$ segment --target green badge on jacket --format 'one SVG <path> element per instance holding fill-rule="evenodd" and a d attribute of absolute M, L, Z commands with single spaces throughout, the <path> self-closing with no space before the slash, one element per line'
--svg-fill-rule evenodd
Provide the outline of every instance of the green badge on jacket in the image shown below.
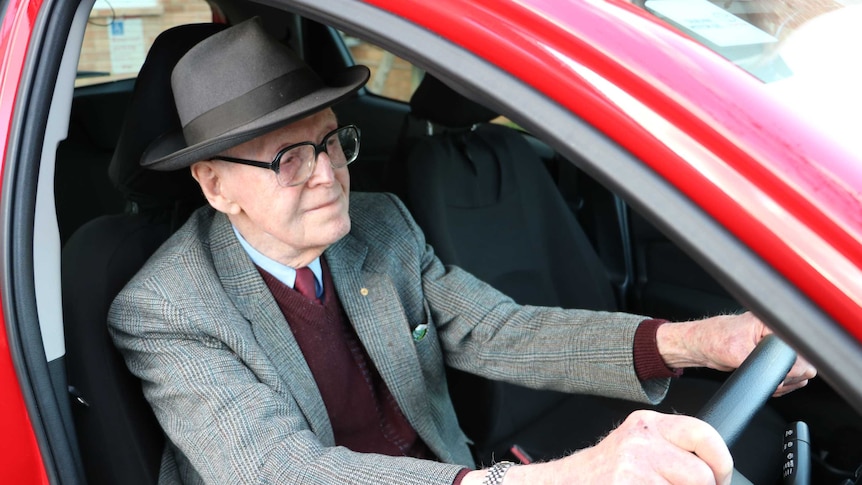
<path fill-rule="evenodd" d="M 428 324 L 420 324 L 414 328 L 412 332 L 412 336 L 415 342 L 419 342 L 426 336 L 427 332 Z"/>

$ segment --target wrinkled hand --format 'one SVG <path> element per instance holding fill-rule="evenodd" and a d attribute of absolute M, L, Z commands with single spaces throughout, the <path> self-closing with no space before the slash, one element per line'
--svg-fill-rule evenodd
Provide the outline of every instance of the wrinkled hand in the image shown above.
<path fill-rule="evenodd" d="M 765 336 L 773 333 L 762 322 L 750 313 L 739 315 L 730 315 L 714 317 L 698 321 L 662 325 L 658 333 L 659 350 L 668 366 L 676 368 L 684 367 L 701 366 L 724 371 L 729 371 L 737 368 Z M 816 369 L 802 357 L 798 357 L 795 363 L 773 395 L 780 396 L 807 385 L 808 381 L 816 376 Z"/>
<path fill-rule="evenodd" d="M 567 483 L 588 484 L 729 484 L 733 467 L 731 455 L 717 431 L 704 422 L 690 416 L 662 414 L 650 411 L 635 411 L 622 424 L 598 444 L 561 459 L 550 462 L 511 468 L 505 477 L 505 485 L 530 484 L 563 484 Z M 463 484 L 481 483 L 485 471 L 476 471 L 468 475 Z"/>

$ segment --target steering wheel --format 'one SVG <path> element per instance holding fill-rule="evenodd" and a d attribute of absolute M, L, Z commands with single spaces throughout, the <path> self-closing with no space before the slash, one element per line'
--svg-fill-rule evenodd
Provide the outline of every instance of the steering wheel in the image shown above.
<path fill-rule="evenodd" d="M 762 339 L 755 349 L 731 375 L 700 411 L 697 417 L 715 428 L 729 447 L 734 443 L 754 415 L 765 403 L 785 377 L 796 360 L 796 352 L 773 334 Z M 734 469 L 731 485 L 753 485 L 750 481 Z"/>

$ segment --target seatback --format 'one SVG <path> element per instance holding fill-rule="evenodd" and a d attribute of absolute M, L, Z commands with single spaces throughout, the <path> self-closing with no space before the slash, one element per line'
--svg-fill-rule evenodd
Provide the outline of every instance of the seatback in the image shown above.
<path fill-rule="evenodd" d="M 405 125 L 397 154 L 390 164 L 388 185 L 402 197 L 443 263 L 460 266 L 523 304 L 604 310 L 614 310 L 616 305 L 608 277 L 588 239 L 557 189 L 544 163 L 522 133 L 509 127 L 487 123 L 497 115 L 463 96 L 427 74 L 411 100 L 412 111 Z M 517 441 L 516 435 L 568 398 L 565 394 L 534 391 L 512 385 L 488 381 L 462 373 L 451 371 L 450 386 L 462 426 L 476 444 L 476 451 L 482 459 L 494 451 L 499 460 L 501 449 Z"/>
<path fill-rule="evenodd" d="M 95 217 L 106 214 L 118 214 L 123 212 L 125 202 L 108 177 L 108 169 L 118 140 L 121 127 L 118 119 L 127 108 L 132 94 L 132 80 L 115 82 L 126 86 L 130 89 L 114 89 L 115 83 L 109 89 L 90 87 L 78 88 L 72 101 L 69 129 L 66 139 L 60 143 L 57 149 L 55 172 L 55 190 L 56 210 L 61 244 L 65 244 L 77 228 Z"/>
<path fill-rule="evenodd" d="M 156 172 L 140 169 L 139 160 L 147 146 L 161 134 L 180 127 L 170 85 L 170 74 L 178 59 L 195 44 L 225 27 L 215 24 L 199 24 L 178 27 L 164 32 L 156 39 L 140 72 L 108 174 L 127 202 L 126 214 L 99 217 L 81 226 L 62 248 L 62 283 L 69 386 L 78 440 L 88 482 L 92 484 L 156 484 L 164 442 L 163 433 L 142 393 L 139 380 L 128 371 L 120 354 L 114 347 L 107 330 L 107 314 L 114 297 L 152 254 L 204 199 L 188 171 Z"/>

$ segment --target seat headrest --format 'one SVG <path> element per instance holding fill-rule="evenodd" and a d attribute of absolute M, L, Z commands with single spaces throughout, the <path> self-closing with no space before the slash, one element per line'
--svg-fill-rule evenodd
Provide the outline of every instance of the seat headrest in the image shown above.
<path fill-rule="evenodd" d="M 220 24 L 190 24 L 172 28 L 160 34 L 155 40 L 139 73 L 109 169 L 109 177 L 128 200 L 144 206 L 156 206 L 169 205 L 176 201 L 200 196 L 200 190 L 188 171 L 158 172 L 142 168 L 139 163 L 142 155 L 150 143 L 165 132 L 180 129 L 180 122 L 176 110 L 170 81 L 172 70 L 180 58 L 192 47 L 204 39 L 228 26 Z"/>
<path fill-rule="evenodd" d="M 477 123 L 489 122 L 499 114 L 463 96 L 436 78 L 426 73 L 422 81 L 410 100 L 411 111 L 414 116 L 450 128 L 467 128 Z"/>

